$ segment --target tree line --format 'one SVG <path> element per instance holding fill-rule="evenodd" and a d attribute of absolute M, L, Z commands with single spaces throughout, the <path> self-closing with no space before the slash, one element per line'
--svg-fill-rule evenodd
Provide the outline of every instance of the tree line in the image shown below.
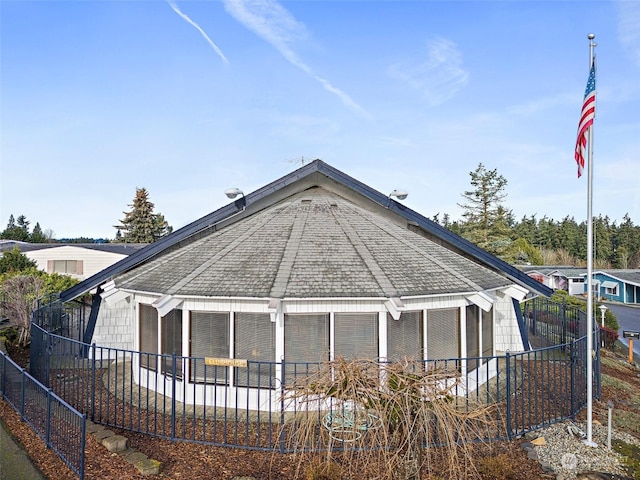
<path fill-rule="evenodd" d="M 518 221 L 505 204 L 507 180 L 494 169 L 489 171 L 481 162 L 475 171 L 470 172 L 472 189 L 462 194 L 464 202 L 458 205 L 463 209 L 462 220 L 452 221 L 447 213 L 441 219 L 438 213 L 433 217 L 434 221 L 512 264 L 584 266 L 587 260 L 587 221 L 577 222 L 574 217 L 567 216 L 561 220 L 555 220 L 546 216 L 525 215 Z M 640 268 L 640 225 L 635 225 L 627 213 L 619 224 L 606 216 L 599 215 L 593 219 L 594 245 L 594 267 L 599 268 Z"/>

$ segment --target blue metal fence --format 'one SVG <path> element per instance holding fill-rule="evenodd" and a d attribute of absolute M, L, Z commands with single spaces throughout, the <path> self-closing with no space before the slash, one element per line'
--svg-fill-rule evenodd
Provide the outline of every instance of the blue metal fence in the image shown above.
<path fill-rule="evenodd" d="M 4 353 L 0 351 L 0 395 L 20 414 L 21 420 L 27 422 L 34 431 L 43 439 L 47 447 L 55 451 L 58 455 L 80 478 L 84 479 L 85 467 L 86 416 L 79 412 L 48 388 L 40 383 L 25 370 L 19 366 Z"/>
<path fill-rule="evenodd" d="M 315 421 L 318 440 L 333 428 L 330 419 L 336 418 L 336 405 L 311 399 L 305 402 L 292 402 L 288 395 L 294 382 L 318 370 L 319 364 L 279 362 L 248 362 L 247 366 L 207 365 L 204 358 L 154 354 L 85 344 L 80 341 L 82 322 L 75 319 L 72 311 L 49 307 L 34 318 L 32 326 L 31 374 L 95 423 L 163 438 L 251 449 L 288 452 L 298 448 L 294 444 L 300 425 Z M 586 318 L 583 312 L 548 302 L 525 303 L 523 315 L 533 349 L 499 356 L 429 361 L 422 361 L 421 370 L 438 369 L 451 372 L 454 383 L 450 393 L 461 407 L 473 408 L 479 404 L 491 405 L 492 425 L 478 433 L 478 440 L 508 439 L 574 416 L 586 405 Z M 600 391 L 598 355 L 594 364 L 594 391 L 598 397 Z M 70 338 L 47 330 L 53 324 L 59 332 L 73 332 Z"/>

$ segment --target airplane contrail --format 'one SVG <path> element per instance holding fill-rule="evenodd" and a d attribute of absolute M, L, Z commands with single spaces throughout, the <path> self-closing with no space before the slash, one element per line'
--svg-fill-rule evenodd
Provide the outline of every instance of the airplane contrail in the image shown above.
<path fill-rule="evenodd" d="M 281 4 L 274 0 L 224 0 L 225 9 L 233 17 L 247 28 L 269 43 L 290 63 L 321 84 L 325 90 L 335 95 L 349 108 L 366 118 L 371 116 L 345 92 L 332 84 L 326 79 L 318 75 L 298 56 L 293 47 L 293 43 L 306 35 L 306 27 L 292 16 Z"/>
<path fill-rule="evenodd" d="M 229 61 L 221 50 L 211 39 L 201 27 L 189 17 L 185 14 L 177 7 L 173 1 L 168 0 L 168 3 L 175 12 L 182 18 L 187 22 L 197 29 L 209 44 L 214 50 L 222 59 L 225 63 L 229 63 Z"/>

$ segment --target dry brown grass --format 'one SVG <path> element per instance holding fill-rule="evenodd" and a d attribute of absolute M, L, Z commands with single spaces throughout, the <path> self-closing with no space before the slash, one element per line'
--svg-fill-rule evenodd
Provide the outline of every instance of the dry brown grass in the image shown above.
<path fill-rule="evenodd" d="M 444 465 L 448 478 L 466 478 L 478 473 L 471 451 L 474 439 L 486 437 L 486 430 L 493 430 L 496 418 L 495 407 L 473 403 L 467 399 L 453 396 L 460 378 L 457 371 L 438 369 L 425 369 L 424 363 L 408 360 L 381 365 L 377 360 L 338 360 L 324 364 L 317 372 L 303 379 L 297 379 L 289 392 L 288 401 L 301 409 L 295 419 L 297 425 L 288 438 L 288 446 L 300 457 L 300 465 L 309 465 L 309 450 L 324 450 L 326 463 L 330 464 L 338 455 L 342 466 L 364 465 L 377 465 L 377 478 L 386 480 L 420 478 L 431 464 Z"/>

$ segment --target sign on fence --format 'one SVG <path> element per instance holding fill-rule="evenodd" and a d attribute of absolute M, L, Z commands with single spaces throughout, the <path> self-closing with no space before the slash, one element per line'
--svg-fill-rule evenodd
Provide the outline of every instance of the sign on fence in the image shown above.
<path fill-rule="evenodd" d="M 205 365 L 210 366 L 221 366 L 228 367 L 226 366 L 246 368 L 248 361 L 244 359 L 214 358 L 215 357 L 205 357 Z"/>

